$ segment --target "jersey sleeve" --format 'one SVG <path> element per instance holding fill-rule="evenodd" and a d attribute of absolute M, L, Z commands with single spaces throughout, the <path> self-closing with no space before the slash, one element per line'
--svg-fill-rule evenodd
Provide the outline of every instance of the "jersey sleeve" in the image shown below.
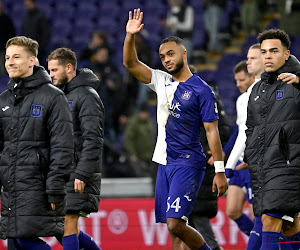
<path fill-rule="evenodd" d="M 199 111 L 201 118 L 203 122 L 212 122 L 219 119 L 217 106 L 215 94 L 209 86 L 204 86 L 203 90 L 199 95 Z"/>
<path fill-rule="evenodd" d="M 152 69 L 151 70 L 152 73 L 151 82 L 146 85 L 154 91 L 157 92 L 158 88 L 158 84 L 165 84 L 165 83 L 171 76 L 167 73 L 160 70 Z"/>

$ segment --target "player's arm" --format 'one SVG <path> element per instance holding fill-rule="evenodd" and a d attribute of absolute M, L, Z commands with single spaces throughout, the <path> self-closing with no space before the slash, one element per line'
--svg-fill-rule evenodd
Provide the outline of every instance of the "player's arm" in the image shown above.
<path fill-rule="evenodd" d="M 211 122 L 205 122 L 203 123 L 206 131 L 207 140 L 213 157 L 215 160 L 214 164 L 215 166 L 215 170 L 216 174 L 213 181 L 213 193 L 215 190 L 217 185 L 218 189 L 218 197 L 222 196 L 226 191 L 228 187 L 227 181 L 224 173 L 225 171 L 224 166 L 224 162 L 222 159 L 222 148 L 218 130 L 218 120 Z"/>
<path fill-rule="evenodd" d="M 140 81 L 147 84 L 151 82 L 152 73 L 150 68 L 138 59 L 136 50 L 135 45 L 135 35 L 140 32 L 143 28 L 144 24 L 142 24 L 143 14 L 139 9 L 134 9 L 133 17 L 131 10 L 129 13 L 129 19 L 126 26 L 126 35 L 124 43 L 123 52 L 123 63 L 126 68 Z"/>

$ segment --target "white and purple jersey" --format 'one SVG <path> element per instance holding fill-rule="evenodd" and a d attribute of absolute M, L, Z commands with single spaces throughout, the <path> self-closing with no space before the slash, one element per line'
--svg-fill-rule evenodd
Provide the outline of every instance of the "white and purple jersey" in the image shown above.
<path fill-rule="evenodd" d="M 205 167 L 206 159 L 200 141 L 200 127 L 202 122 L 212 122 L 218 119 L 218 113 L 215 96 L 211 88 L 196 74 L 192 76 L 185 82 L 175 82 L 170 74 L 159 70 L 152 70 L 151 84 L 146 84 L 157 93 L 157 113 L 158 135 L 155 149 L 152 160 L 163 165 L 179 165 L 189 166 L 200 169 Z"/>

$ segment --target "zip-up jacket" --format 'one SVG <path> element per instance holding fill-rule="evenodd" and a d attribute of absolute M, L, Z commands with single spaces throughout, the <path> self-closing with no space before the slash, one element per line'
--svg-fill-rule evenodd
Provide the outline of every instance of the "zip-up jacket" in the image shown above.
<path fill-rule="evenodd" d="M 63 92 L 51 84 L 51 80 L 44 68 L 35 66 L 33 75 L 24 78 L 17 82 L 12 79 L 8 82 L 8 87 L 0 96 L 0 177 L 3 190 L 1 197 L 1 212 L 0 235 L 3 240 L 8 237 L 19 238 L 58 236 L 63 234 L 65 207 L 65 185 L 68 180 L 73 158 L 73 128 L 67 100 Z M 53 212 L 51 208 L 51 203 L 60 203 Z"/>
<path fill-rule="evenodd" d="M 285 83 L 277 80 L 278 75 L 282 73 L 292 73 L 299 76 L 300 70 L 300 66 L 299 62 L 292 54 L 287 61 L 280 69 L 275 72 L 270 73 L 264 72 L 260 82 L 256 83 L 249 98 L 247 117 L 247 135 L 245 157 L 248 163 L 253 186 L 254 198 L 253 206 L 255 215 L 258 216 L 269 212 L 288 213 L 295 213 L 300 211 L 300 135 L 299 131 L 300 123 L 300 97 L 299 86 Z"/>

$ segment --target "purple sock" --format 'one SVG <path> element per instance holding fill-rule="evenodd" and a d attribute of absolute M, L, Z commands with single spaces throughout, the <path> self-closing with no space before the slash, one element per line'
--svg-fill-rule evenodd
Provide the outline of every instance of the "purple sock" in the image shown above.
<path fill-rule="evenodd" d="M 238 219 L 234 220 L 237 224 L 240 230 L 244 233 L 249 236 L 252 229 L 254 225 L 254 223 L 251 219 L 250 217 L 243 213 Z"/>
<path fill-rule="evenodd" d="M 32 239 L 22 239 L 18 238 L 16 240 L 18 244 L 21 248 L 23 250 L 33 250 L 31 249 L 40 250 L 51 250 L 51 248 L 47 243 L 42 240 L 38 238 Z"/>
<path fill-rule="evenodd" d="M 78 238 L 77 234 L 73 234 L 71 235 L 65 236 L 62 238 L 63 250 L 79 250 L 79 245 Z"/>
<path fill-rule="evenodd" d="M 280 243 L 279 245 L 278 242 L 280 242 L 280 233 L 274 232 L 270 232 L 266 231 L 268 232 L 262 232 L 262 245 L 260 249 L 263 250 L 279 250 Z"/>
<path fill-rule="evenodd" d="M 89 249 L 94 250 L 101 250 L 101 249 L 96 243 L 91 236 L 86 233 L 82 231 L 80 231 L 80 233 L 78 237 L 79 241 L 79 248 Z"/>
<path fill-rule="evenodd" d="M 255 250 L 260 249 L 262 242 L 262 224 L 261 217 L 255 217 L 254 226 L 250 233 L 250 234 L 247 246 L 247 250 Z"/>
<path fill-rule="evenodd" d="M 207 244 L 206 242 L 203 246 L 198 249 L 199 250 L 212 250 Z"/>
<path fill-rule="evenodd" d="M 290 242 L 288 245 L 290 246 L 290 249 L 297 250 L 299 250 L 300 248 L 300 232 L 298 232 L 298 233 L 291 236 L 285 237 L 285 241 Z M 283 244 L 281 244 L 281 248 L 283 245 L 287 245 L 287 243 Z"/>

